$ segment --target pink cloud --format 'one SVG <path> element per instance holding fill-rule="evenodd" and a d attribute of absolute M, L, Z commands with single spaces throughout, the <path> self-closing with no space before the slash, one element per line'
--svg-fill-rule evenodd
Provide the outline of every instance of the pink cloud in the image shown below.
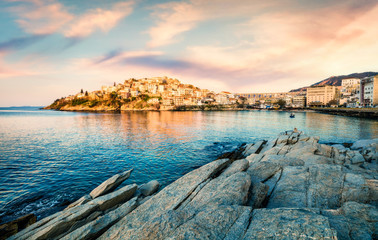
<path fill-rule="evenodd" d="M 69 13 L 65 6 L 56 0 L 49 0 L 45 1 L 39 0 L 7 0 L 11 2 L 20 2 L 24 4 L 22 5 L 9 8 L 18 18 L 16 21 L 23 30 L 28 33 L 41 35 L 57 33 L 61 33 L 66 37 L 78 38 L 87 36 L 98 30 L 106 32 L 115 27 L 121 19 L 122 19 L 132 13 L 134 1 L 116 3 L 110 10 L 98 8 L 89 10 L 81 15 L 76 15 Z"/>
<path fill-rule="evenodd" d="M 68 29 L 63 31 L 63 34 L 67 37 L 84 37 L 89 35 L 93 32 L 98 29 L 104 32 L 106 32 L 115 27 L 120 20 L 129 15 L 132 11 L 133 2 L 122 2 L 114 5 L 112 10 L 106 10 L 98 8 L 93 10 L 91 10 L 79 17 L 69 25 Z"/>

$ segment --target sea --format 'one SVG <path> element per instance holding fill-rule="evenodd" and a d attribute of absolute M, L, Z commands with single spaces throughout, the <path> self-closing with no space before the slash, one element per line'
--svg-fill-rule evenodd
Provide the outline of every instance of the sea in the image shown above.
<path fill-rule="evenodd" d="M 367 139 L 378 138 L 378 120 L 331 115 L 313 112 L 295 112 L 295 118 L 290 118 L 290 112 L 257 110 L 243 111 L 159 111 L 107 113 L 66 112 L 49 110 L 42 110 L 38 107 L 13 107 L 9 108 L 0 108 L 0 224 L 33 212 L 39 220 L 63 209 L 70 203 L 84 195 L 113 175 L 134 168 L 130 178 L 123 185 L 134 183 L 139 185 L 155 179 L 159 181 L 162 188 L 190 171 L 214 160 L 224 153 L 232 151 L 242 144 L 271 139 L 286 130 L 298 129 L 309 135 L 319 136 L 322 143 L 351 143 L 359 139 Z"/>

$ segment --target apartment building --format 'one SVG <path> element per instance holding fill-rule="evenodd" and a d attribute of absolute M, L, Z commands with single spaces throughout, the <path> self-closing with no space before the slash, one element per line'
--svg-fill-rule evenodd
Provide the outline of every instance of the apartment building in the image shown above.
<path fill-rule="evenodd" d="M 307 106 L 324 106 L 328 104 L 331 100 L 336 100 L 339 96 L 339 91 L 337 87 L 335 86 L 330 86 L 327 85 L 323 86 L 316 86 L 307 88 L 307 92 L 306 96 L 307 100 Z"/>
<path fill-rule="evenodd" d="M 365 106 L 373 106 L 378 105 L 378 75 L 375 76 L 369 77 L 368 77 L 361 79 L 360 88 L 360 105 Z"/>

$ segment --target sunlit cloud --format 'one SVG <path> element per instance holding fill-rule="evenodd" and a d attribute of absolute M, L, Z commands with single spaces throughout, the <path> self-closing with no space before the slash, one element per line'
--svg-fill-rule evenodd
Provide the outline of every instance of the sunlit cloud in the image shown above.
<path fill-rule="evenodd" d="M 66 37 L 73 38 L 81 38 L 89 35 L 98 30 L 103 32 L 107 32 L 116 26 L 120 20 L 132 13 L 134 1 L 115 3 L 110 10 L 98 8 L 88 10 L 80 15 L 76 15 L 69 13 L 66 7 L 56 0 L 48 0 L 44 1 L 40 0 L 7 0 L 11 2 L 19 2 L 24 4 L 12 7 L 9 10 L 15 14 L 18 18 L 16 21 L 21 28 L 27 33 L 38 35 L 42 35 L 58 33 L 62 34 Z"/>
<path fill-rule="evenodd" d="M 98 8 L 96 9 L 90 10 L 86 13 L 78 17 L 68 26 L 67 30 L 63 30 L 64 36 L 69 37 L 84 37 L 89 35 L 97 30 L 101 30 L 102 32 L 106 32 L 115 27 L 120 20 L 129 15 L 132 11 L 133 2 L 122 2 L 114 5 L 112 10 L 106 10 Z"/>

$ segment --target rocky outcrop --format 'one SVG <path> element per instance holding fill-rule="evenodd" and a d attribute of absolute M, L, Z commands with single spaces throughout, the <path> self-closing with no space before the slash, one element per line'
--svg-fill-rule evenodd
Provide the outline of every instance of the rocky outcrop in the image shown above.
<path fill-rule="evenodd" d="M 133 211 L 138 205 L 138 203 L 143 201 L 144 195 L 136 196 L 137 186 L 136 184 L 127 185 L 117 190 L 116 189 L 120 184 L 130 176 L 132 170 L 129 170 L 113 176 L 94 189 L 90 194 L 84 196 L 71 204 L 64 210 L 41 220 L 12 236 L 8 239 L 93 239 L 98 237 L 113 225 L 126 215 Z M 153 194 L 159 184 L 157 181 L 152 181 L 146 185 L 150 186 L 149 194 Z"/>
<path fill-rule="evenodd" d="M 319 137 L 307 136 L 301 132 L 286 131 L 274 139 L 244 145 L 239 149 L 225 156 L 231 157 L 216 160 L 189 173 L 172 183 L 153 196 L 148 196 L 158 188 L 158 184 L 153 181 L 139 188 L 136 194 L 132 193 L 137 186 L 129 185 L 115 192 L 91 199 L 86 196 L 78 200 L 79 204 L 58 214 L 34 224 L 23 233 L 14 238 L 21 239 L 61 238 L 69 239 L 248 239 L 378 239 L 378 216 L 377 205 L 378 195 L 377 140 L 356 142 L 352 148 L 341 145 L 331 146 L 319 143 Z M 58 222 L 61 226 L 48 234 L 44 233 L 48 226 L 55 226 Z"/>

